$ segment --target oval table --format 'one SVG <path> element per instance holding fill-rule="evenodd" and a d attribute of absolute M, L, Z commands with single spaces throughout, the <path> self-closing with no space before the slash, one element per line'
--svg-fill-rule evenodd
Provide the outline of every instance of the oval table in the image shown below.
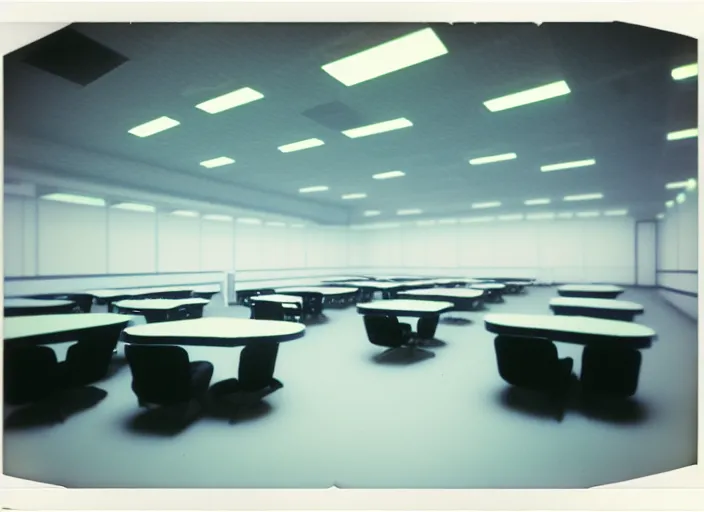
<path fill-rule="evenodd" d="M 529 286 L 533 283 L 529 281 L 514 280 L 516 281 L 505 281 L 501 283 L 506 286 L 505 293 L 510 294 L 520 294 L 524 292 L 526 286 Z"/>
<path fill-rule="evenodd" d="M 624 289 L 620 287 L 611 285 L 606 285 L 573 284 L 569 285 L 558 286 L 557 291 L 560 296 L 565 297 L 597 298 L 604 299 L 615 299 L 624 292 Z"/>
<path fill-rule="evenodd" d="M 184 299 L 192 297 L 193 287 L 173 287 L 126 288 L 124 289 L 107 289 L 89 290 L 85 292 L 93 296 L 98 304 L 104 303 L 107 304 L 108 312 L 112 312 L 113 304 L 118 301 L 136 298 L 149 299 L 147 298 L 178 299 Z"/>
<path fill-rule="evenodd" d="M 500 302 L 502 299 L 503 293 L 506 287 L 506 285 L 499 283 L 477 283 L 475 284 L 471 284 L 470 288 L 484 291 L 484 293 L 487 299 L 493 302 Z"/>
<path fill-rule="evenodd" d="M 633 321 L 635 316 L 644 312 L 644 306 L 633 302 L 610 299 L 576 298 L 568 297 L 560 297 L 551 299 L 549 305 L 550 309 L 557 315 L 582 316 L 625 321 Z"/>
<path fill-rule="evenodd" d="M 70 313 L 76 310 L 77 306 L 76 302 L 69 300 L 41 299 L 22 298 L 4 298 L 4 317 L 31 316 Z"/>
<path fill-rule="evenodd" d="M 58 293 L 35 294 L 26 296 L 26 298 L 57 300 L 67 300 L 75 302 L 82 313 L 90 313 L 94 299 L 93 295 L 87 293 L 75 292 L 56 292 Z"/>
<path fill-rule="evenodd" d="M 181 320 L 189 318 L 199 318 L 203 316 L 203 308 L 211 301 L 201 298 L 192 298 L 188 299 L 131 299 L 118 301 L 113 303 L 113 308 L 115 312 L 120 313 L 145 316 L 147 323 L 151 323 Z"/>
<path fill-rule="evenodd" d="M 358 287 L 345 286 L 341 287 L 329 286 L 305 286 L 293 287 L 294 286 L 274 289 L 277 294 L 296 295 L 303 297 L 303 314 L 316 315 L 322 314 L 322 306 L 327 302 L 348 302 L 353 300 L 358 291 Z M 321 303 L 320 311 L 310 303 L 318 297 L 320 297 Z"/>
<path fill-rule="evenodd" d="M 434 300 L 453 302 L 455 310 L 468 311 L 475 309 L 481 304 L 484 291 L 478 289 L 456 288 L 432 288 L 430 289 L 421 289 L 404 291 L 399 293 L 399 297 L 413 300 L 417 299 Z"/>
<path fill-rule="evenodd" d="M 4 344 L 6 348 L 47 344 L 86 340 L 110 337 L 114 334 L 116 340 L 124 327 L 134 319 L 130 316 L 107 313 L 74 313 L 70 314 L 61 314 L 4 318 Z"/>
<path fill-rule="evenodd" d="M 295 340 L 303 337 L 305 333 L 305 326 L 298 323 L 280 321 L 209 317 L 205 318 L 139 325 L 127 328 L 124 332 L 124 341 L 133 344 L 161 344 L 187 346 L 233 347 L 244 347 L 255 354 L 257 368 L 275 368 L 279 343 Z M 237 379 L 227 379 L 212 385 L 212 389 L 215 395 L 224 397 L 237 387 Z"/>
<path fill-rule="evenodd" d="M 391 299 L 371 302 L 357 305 L 357 309 L 360 314 L 367 315 L 380 315 L 396 317 L 415 317 L 419 318 L 417 326 L 417 334 L 420 339 L 430 339 L 434 338 L 441 314 L 453 310 L 455 306 L 452 302 L 406 299 Z"/>
<path fill-rule="evenodd" d="M 562 316 L 519 314 L 489 314 L 484 317 L 486 330 L 499 335 L 549 339 L 553 341 L 585 345 L 582 360 L 582 382 L 597 387 L 602 386 L 607 387 L 614 382 L 635 392 L 639 377 L 641 356 L 638 350 L 649 348 L 657 337 L 656 332 L 648 327 L 630 322 L 578 316 Z M 585 364 L 587 357 L 589 362 Z"/>

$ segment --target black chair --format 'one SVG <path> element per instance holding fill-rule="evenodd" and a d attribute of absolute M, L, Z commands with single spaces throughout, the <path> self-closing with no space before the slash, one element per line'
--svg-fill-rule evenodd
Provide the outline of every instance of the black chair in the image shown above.
<path fill-rule="evenodd" d="M 62 390 L 61 370 L 55 354 L 51 348 L 44 346 L 32 346 L 5 350 L 4 357 L 4 400 L 7 404 L 16 406 L 45 401 L 54 397 Z M 57 403 L 52 409 L 56 414 L 56 418 L 63 422 L 66 417 Z"/>
<path fill-rule="evenodd" d="M 642 355 L 638 350 L 625 348 L 609 348 L 586 346 L 583 351 L 580 383 L 582 392 L 586 395 L 628 398 L 636 394 L 642 360 Z"/>
<path fill-rule="evenodd" d="M 107 333 L 82 339 L 75 344 L 69 347 L 65 361 L 60 365 L 64 382 L 67 387 L 76 387 L 89 385 L 102 379 L 107 375 L 118 342 L 119 332 L 113 333 Z"/>
<path fill-rule="evenodd" d="M 153 405 L 165 407 L 185 406 L 186 410 L 182 420 L 189 420 L 193 412 L 190 406 L 194 403 L 203 407 L 214 369 L 212 363 L 205 361 L 190 362 L 187 351 L 183 347 L 163 345 L 125 345 L 125 352 L 132 374 L 132 389 L 137 397 L 140 406 L 145 407 Z"/>
<path fill-rule="evenodd" d="M 274 320 L 281 321 L 285 320 L 285 311 L 283 306 L 281 303 L 266 301 L 251 301 L 251 312 L 250 317 L 251 319 L 266 320 Z"/>
<path fill-rule="evenodd" d="M 377 315 L 364 315 L 364 323 L 368 338 L 371 343 L 375 345 L 395 349 L 407 346 L 413 346 L 413 337 L 412 330 L 410 324 L 400 323 L 396 317 Z"/>
<path fill-rule="evenodd" d="M 573 359 L 569 358 L 559 359 L 555 344 L 549 339 L 512 336 L 497 336 L 495 340 L 495 349 L 499 374 L 503 380 L 509 384 L 517 387 L 545 393 L 559 405 L 558 419 L 562 420 L 572 378 Z"/>
<path fill-rule="evenodd" d="M 214 384 L 210 390 L 215 400 L 227 402 L 232 408 L 230 419 L 231 424 L 235 421 L 237 413 L 243 408 L 259 403 L 262 399 L 283 387 L 283 383 L 274 378 L 276 362 L 279 347 L 278 343 L 259 342 L 246 345 L 240 354 L 238 373 L 238 379 L 228 379 Z"/>

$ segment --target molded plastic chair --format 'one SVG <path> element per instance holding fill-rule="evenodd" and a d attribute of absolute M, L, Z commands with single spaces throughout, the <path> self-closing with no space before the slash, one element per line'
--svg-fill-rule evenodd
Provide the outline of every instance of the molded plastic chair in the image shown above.
<path fill-rule="evenodd" d="M 364 315 L 364 322 L 368 338 L 371 343 L 375 345 L 392 348 L 393 349 L 412 345 L 412 332 L 410 324 L 400 323 L 397 317 L 377 315 Z"/>
<path fill-rule="evenodd" d="M 266 301 L 252 301 L 251 306 L 251 312 L 250 319 L 267 320 L 274 320 L 281 321 L 285 320 L 285 311 L 283 306 L 281 303 Z"/>
<path fill-rule="evenodd" d="M 636 349 L 610 348 L 586 346 L 582 354 L 581 389 L 584 394 L 593 395 L 602 395 L 626 398 L 633 396 L 637 389 L 642 359 L 642 354 Z"/>

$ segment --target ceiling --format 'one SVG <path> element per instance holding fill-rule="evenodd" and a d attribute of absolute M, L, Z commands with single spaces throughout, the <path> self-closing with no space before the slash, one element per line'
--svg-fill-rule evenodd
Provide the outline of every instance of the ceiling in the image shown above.
<path fill-rule="evenodd" d="M 21 50 L 5 57 L 5 164 L 122 186 L 305 217 L 323 223 L 351 223 L 397 219 L 396 209 L 422 208 L 422 217 L 438 218 L 476 214 L 472 202 L 499 201 L 503 204 L 491 213 L 527 212 L 524 200 L 549 197 L 553 203 L 530 210 L 626 209 L 637 218 L 653 218 L 676 193 L 664 184 L 697 176 L 697 138 L 667 142 L 665 133 L 697 126 L 697 78 L 675 82 L 669 73 L 675 67 L 696 61 L 696 39 L 658 30 L 620 23 L 349 24 L 280 24 L 98 23 L 74 24 L 72 28 L 129 59 L 85 87 L 28 65 Z M 430 25 L 448 50 L 448 54 L 348 88 L 320 69 L 327 63 Z M 499 112 L 489 112 L 483 101 L 564 79 L 572 91 L 566 96 Z M 244 86 L 262 92 L 265 98 L 212 116 L 195 108 L 196 104 Z M 411 120 L 413 127 L 357 139 L 345 137 L 341 130 L 401 117 Z M 128 129 L 161 116 L 179 119 L 181 125 L 148 138 L 130 136 Z M 540 165 L 593 158 L 597 165 L 543 174 Z M 322 138 L 324 146 L 283 154 L 276 147 L 308 138 Z M 516 152 L 515 160 L 478 166 L 468 165 L 469 158 Z M 564 195 L 603 192 L 603 199 L 579 204 L 561 201 Z M 232 165 L 206 170 L 198 162 L 225 155 L 237 160 Z M 372 174 L 401 169 L 407 176 L 383 181 L 371 179 Z M 328 185 L 326 193 L 299 194 L 299 187 Z M 364 200 L 342 200 L 341 194 L 366 193 Z M 363 210 L 382 210 L 380 217 L 364 218 Z"/>

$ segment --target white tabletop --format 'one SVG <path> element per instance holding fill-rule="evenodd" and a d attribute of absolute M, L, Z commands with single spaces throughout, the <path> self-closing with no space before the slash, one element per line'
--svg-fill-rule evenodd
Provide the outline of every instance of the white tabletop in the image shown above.
<path fill-rule="evenodd" d="M 549 303 L 550 306 L 563 307 L 588 308 L 610 310 L 616 310 L 642 312 L 645 308 L 637 303 L 627 301 L 611 299 L 581 298 L 560 297 L 551 299 Z"/>
<path fill-rule="evenodd" d="M 262 341 L 281 342 L 301 338 L 305 332 L 305 325 L 298 323 L 281 321 L 232 318 L 209 317 L 203 318 L 160 323 L 147 324 L 129 327 L 124 332 L 126 341 L 130 343 L 163 343 L 183 345 L 230 346 L 241 346 L 249 342 Z"/>
<path fill-rule="evenodd" d="M 353 293 L 357 292 L 357 288 L 349 287 L 340 287 L 313 286 L 309 287 L 292 287 L 278 288 L 275 290 L 278 294 L 280 292 L 284 294 L 289 293 L 320 293 L 323 295 L 341 295 Z"/>
<path fill-rule="evenodd" d="M 514 280 L 510 281 L 506 281 L 503 283 L 507 285 L 520 286 L 525 286 L 529 285 L 533 282 L 531 281 Z"/>
<path fill-rule="evenodd" d="M 60 306 L 67 306 L 72 304 L 75 302 L 68 300 L 57 300 L 53 299 L 49 300 L 41 299 L 17 298 L 6 298 L 4 301 L 4 308 L 45 308 Z"/>
<path fill-rule="evenodd" d="M 188 305 L 205 305 L 209 303 L 209 300 L 197 298 L 193 298 L 191 299 L 134 299 L 118 301 L 114 303 L 114 306 L 121 308 L 139 310 L 169 310 Z"/>
<path fill-rule="evenodd" d="M 488 290 L 497 290 L 506 288 L 505 284 L 497 283 L 476 283 L 478 284 L 473 284 L 469 287 L 475 289 Z"/>
<path fill-rule="evenodd" d="M 455 305 L 450 302 L 419 300 L 407 299 L 394 299 L 388 300 L 374 301 L 369 303 L 357 304 L 358 313 L 383 313 L 396 314 L 400 316 L 412 316 L 430 314 L 439 314 L 454 309 Z"/>
<path fill-rule="evenodd" d="M 28 316 L 10 317 L 4 319 L 4 340 L 12 340 L 77 331 L 94 328 L 125 324 L 133 320 L 134 316 L 108 313 L 75 313 L 73 314 L 63 314 Z"/>
<path fill-rule="evenodd" d="M 470 299 L 481 297 L 484 293 L 482 291 L 478 290 L 463 288 L 432 288 L 428 289 L 409 290 L 398 294 L 401 296 L 410 296 L 408 295 L 416 296 L 439 297 Z"/>
<path fill-rule="evenodd" d="M 249 299 L 252 301 L 261 301 L 283 303 L 301 303 L 303 299 L 299 296 L 280 294 L 270 294 L 268 295 L 264 295 L 254 296 Z"/>
<path fill-rule="evenodd" d="M 149 288 L 140 288 L 118 289 L 107 289 L 89 290 L 85 292 L 97 298 L 104 299 L 109 299 L 114 297 L 131 296 L 139 296 L 165 292 L 180 291 L 192 291 L 194 287 L 153 287 Z"/>
<path fill-rule="evenodd" d="M 593 292 L 602 293 L 602 292 L 609 293 L 622 292 L 625 290 L 623 288 L 611 285 L 601 285 L 579 284 L 572 284 L 570 285 L 564 285 L 557 287 L 558 291 L 577 292 Z"/>
<path fill-rule="evenodd" d="M 604 319 L 580 316 L 564 316 L 521 314 L 489 314 L 484 317 L 486 329 L 498 334 L 533 335 L 559 341 L 578 343 L 588 343 L 595 340 L 602 341 L 606 339 L 631 341 L 642 346 L 649 346 L 651 341 L 656 339 L 656 332 L 650 328 L 631 322 Z"/>

